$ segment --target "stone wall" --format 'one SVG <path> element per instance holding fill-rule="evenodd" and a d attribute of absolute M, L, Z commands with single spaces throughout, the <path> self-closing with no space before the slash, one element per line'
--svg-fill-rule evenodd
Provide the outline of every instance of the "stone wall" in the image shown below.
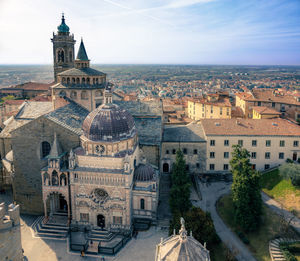
<path fill-rule="evenodd" d="M 5 208 L 5 204 L 1 202 L 0 207 L 0 256 L 1 260 L 22 261 L 23 257 L 21 241 L 20 222 L 20 218 L 19 207 L 12 204 L 8 206 L 8 211 L 6 214 Z"/>
<path fill-rule="evenodd" d="M 12 146 L 14 153 L 15 176 L 13 184 L 14 194 L 14 200 L 20 204 L 22 213 L 39 214 L 43 214 L 42 189 L 42 183 L 40 171 L 42 167 L 46 166 L 47 159 L 41 159 L 41 142 L 46 141 L 52 145 L 55 131 L 57 134 L 57 138 L 63 150 L 64 151 L 68 151 L 72 148 L 79 146 L 79 136 L 43 117 L 36 119 L 16 130 L 12 134 Z"/>

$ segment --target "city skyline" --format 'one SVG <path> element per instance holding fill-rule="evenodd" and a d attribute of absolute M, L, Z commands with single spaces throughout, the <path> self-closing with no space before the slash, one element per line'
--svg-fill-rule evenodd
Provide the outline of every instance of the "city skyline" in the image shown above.
<path fill-rule="evenodd" d="M 278 0 L 270 2 L 252 1 L 250 3 L 238 0 L 234 1 L 208 0 L 187 0 L 151 1 L 144 3 L 137 1 L 104 0 L 100 1 L 90 0 L 81 3 L 77 1 L 45 1 L 29 0 L 25 3 L 19 0 L 5 1 L 0 1 L 0 32 L 2 36 L 0 42 L 0 64 L 52 64 L 52 46 L 50 39 L 60 23 L 61 19 L 61 12 L 65 13 L 66 22 L 77 41 L 76 46 L 77 51 L 81 37 L 83 37 L 89 58 L 93 64 L 171 64 L 270 65 L 300 65 L 300 29 L 299 25 L 300 15 L 300 2 L 291 0 Z"/>

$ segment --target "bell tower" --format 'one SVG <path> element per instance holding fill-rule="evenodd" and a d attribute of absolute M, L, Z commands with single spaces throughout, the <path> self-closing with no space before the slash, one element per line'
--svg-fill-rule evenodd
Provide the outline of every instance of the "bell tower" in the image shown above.
<path fill-rule="evenodd" d="M 57 28 L 58 30 L 56 35 L 53 31 L 53 37 L 51 40 L 53 44 L 53 57 L 54 73 L 54 77 L 56 83 L 57 81 L 57 74 L 66 70 L 70 69 L 74 67 L 74 46 L 76 41 L 74 39 L 74 34 L 70 35 L 69 28 L 66 24 L 65 21 L 64 14 L 62 14 L 62 18 L 61 23 Z"/>

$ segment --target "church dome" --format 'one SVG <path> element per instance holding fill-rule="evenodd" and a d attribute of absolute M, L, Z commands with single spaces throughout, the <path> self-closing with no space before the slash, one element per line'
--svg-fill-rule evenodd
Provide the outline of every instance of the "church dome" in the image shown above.
<path fill-rule="evenodd" d="M 114 104 L 103 104 L 90 113 L 85 119 L 83 123 L 82 129 L 85 137 L 92 141 L 99 142 L 103 141 L 106 142 L 112 142 L 124 140 L 134 137 L 136 134 L 136 130 L 134 120 L 130 113 L 127 111 Z"/>
<path fill-rule="evenodd" d="M 152 181 L 155 175 L 154 169 L 149 165 L 141 164 L 135 169 L 134 173 L 134 177 L 135 181 Z"/>

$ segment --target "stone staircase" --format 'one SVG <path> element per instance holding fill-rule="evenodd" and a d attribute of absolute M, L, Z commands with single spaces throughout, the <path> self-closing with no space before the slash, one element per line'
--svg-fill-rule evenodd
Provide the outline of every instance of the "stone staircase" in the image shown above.
<path fill-rule="evenodd" d="M 299 239 L 283 238 L 276 238 L 278 239 L 271 240 L 269 243 L 269 250 L 270 256 L 272 261 L 284 261 L 286 260 L 280 248 L 280 244 L 283 243 L 290 243 L 299 242 Z"/>
<path fill-rule="evenodd" d="M 66 240 L 67 236 L 68 236 L 69 228 L 67 224 L 54 223 L 49 220 L 46 223 L 45 217 L 41 216 L 37 218 L 37 220 L 33 223 L 32 227 L 34 231 L 36 237 L 47 239 Z"/>
<path fill-rule="evenodd" d="M 106 230 L 103 230 L 95 228 L 91 230 L 88 235 L 88 240 L 97 241 L 108 242 L 112 240 L 117 235 L 111 232 Z"/>
<path fill-rule="evenodd" d="M 158 210 L 158 226 L 162 229 L 168 229 L 169 225 L 169 221 L 172 217 L 170 210 L 169 203 L 170 183 L 170 174 L 161 174 L 160 187 L 159 203 Z"/>

